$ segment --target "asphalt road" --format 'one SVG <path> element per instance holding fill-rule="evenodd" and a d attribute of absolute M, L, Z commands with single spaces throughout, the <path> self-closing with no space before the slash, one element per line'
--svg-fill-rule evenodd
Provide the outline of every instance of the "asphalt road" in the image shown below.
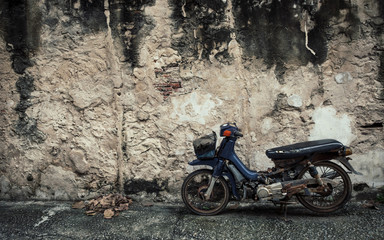
<path fill-rule="evenodd" d="M 128 211 L 123 211 L 120 215 L 111 219 L 104 219 L 102 214 L 87 216 L 84 209 L 71 209 L 71 202 L 12 202 L 0 201 L 0 239 L 296 239 L 384 239 L 384 206 L 380 205 L 378 209 L 366 208 L 360 203 L 349 203 L 346 208 L 334 214 L 322 215 L 315 214 L 298 205 L 289 206 L 287 218 L 279 211 L 279 207 L 269 204 L 256 203 L 251 205 L 247 204 L 239 206 L 229 205 L 226 211 L 216 216 L 205 217 L 192 214 L 181 204 L 156 204 L 146 207 L 135 201 Z"/>

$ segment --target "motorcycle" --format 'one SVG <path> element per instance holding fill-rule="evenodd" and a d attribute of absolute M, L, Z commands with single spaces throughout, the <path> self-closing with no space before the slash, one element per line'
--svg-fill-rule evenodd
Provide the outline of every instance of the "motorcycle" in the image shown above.
<path fill-rule="evenodd" d="M 228 123 L 220 126 L 220 135 L 223 139 L 216 150 L 217 137 L 215 132 L 193 141 L 194 148 L 197 159 L 187 163 L 192 166 L 208 166 L 208 168 L 194 171 L 187 176 L 182 185 L 181 193 L 183 201 L 188 209 L 197 214 L 206 216 L 218 214 L 225 209 L 230 199 L 239 201 L 250 199 L 257 201 L 268 201 L 285 206 L 294 195 L 300 203 L 309 210 L 320 213 L 331 213 L 343 207 L 350 200 L 352 189 L 352 183 L 347 173 L 351 173 L 362 175 L 353 168 L 349 162 L 352 158 L 346 157 L 352 154 L 352 150 L 338 141 L 331 139 L 325 139 L 313 141 L 309 141 L 268 149 L 265 154 L 276 164 L 273 168 L 259 172 L 248 169 L 237 156 L 234 149 L 237 139 L 244 136 L 235 123 Z M 339 165 L 330 160 L 339 161 Z M 343 165 L 349 172 L 345 171 Z"/>

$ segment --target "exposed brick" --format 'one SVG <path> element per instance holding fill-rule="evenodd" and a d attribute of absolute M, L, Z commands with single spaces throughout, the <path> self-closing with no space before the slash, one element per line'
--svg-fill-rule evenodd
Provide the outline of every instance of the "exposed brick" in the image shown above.
<path fill-rule="evenodd" d="M 154 84 L 155 87 L 164 97 L 165 100 L 170 94 L 171 96 L 172 92 L 177 91 L 177 89 L 181 88 L 181 82 L 166 82 L 164 83 L 160 83 Z"/>

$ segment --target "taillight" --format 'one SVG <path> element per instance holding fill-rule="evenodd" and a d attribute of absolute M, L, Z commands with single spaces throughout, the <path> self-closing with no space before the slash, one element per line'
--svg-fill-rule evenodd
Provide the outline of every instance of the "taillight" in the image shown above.
<path fill-rule="evenodd" d="M 351 155 L 352 153 L 352 149 L 349 147 L 345 147 L 344 152 L 345 156 Z"/>

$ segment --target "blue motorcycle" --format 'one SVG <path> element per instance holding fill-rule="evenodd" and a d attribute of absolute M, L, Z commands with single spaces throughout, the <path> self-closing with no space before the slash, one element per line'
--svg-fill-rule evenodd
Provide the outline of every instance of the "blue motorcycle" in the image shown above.
<path fill-rule="evenodd" d="M 348 173 L 360 174 L 356 172 L 349 162 L 350 158 L 346 156 L 352 155 L 352 150 L 338 141 L 330 139 L 302 142 L 294 144 L 270 149 L 266 151 L 266 155 L 274 162 L 275 166 L 267 171 L 260 172 L 252 171 L 245 166 L 236 154 L 234 149 L 237 139 L 244 136 L 234 122 L 220 125 L 220 135 L 223 139 L 216 150 L 216 143 L 217 139 L 215 131 L 211 134 L 195 140 L 193 144 L 197 159 L 187 164 L 194 166 L 207 166 L 203 169 L 197 170 L 189 174 L 184 181 L 182 187 L 182 199 L 188 209 L 199 215 L 216 215 L 225 209 L 230 199 L 238 201 L 248 199 L 252 199 L 256 201 L 268 201 L 285 206 L 294 195 L 304 207 L 315 212 L 324 213 L 333 212 L 343 207 L 351 197 L 352 186 Z M 342 166 L 350 172 L 347 173 Z M 331 161 L 338 161 L 340 164 Z"/>

